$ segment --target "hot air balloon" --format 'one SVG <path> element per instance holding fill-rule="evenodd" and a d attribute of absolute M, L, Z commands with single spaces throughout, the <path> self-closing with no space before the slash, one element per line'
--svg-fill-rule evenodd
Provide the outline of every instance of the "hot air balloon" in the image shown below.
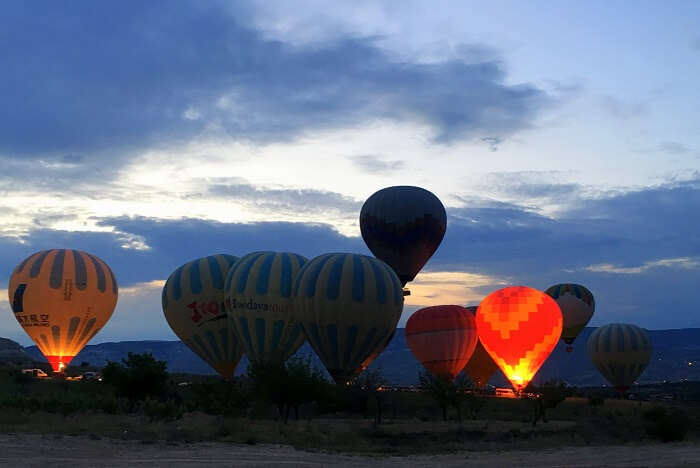
<path fill-rule="evenodd" d="M 395 186 L 379 190 L 366 200 L 361 210 L 360 225 L 362 236 L 370 251 L 379 259 L 385 262 L 393 268 L 403 285 L 412 280 L 438 248 L 445 234 L 447 222 L 445 208 L 435 195 L 422 188 L 410 186 Z"/>
<path fill-rule="evenodd" d="M 479 389 L 483 389 L 496 371 L 499 368 L 478 339 L 473 353 L 463 370 L 469 377 L 474 385 Z M 477 306 L 470 306 L 465 308 L 475 316 L 477 310 Z"/>
<path fill-rule="evenodd" d="M 225 290 L 225 300 L 230 322 L 250 361 L 257 362 L 283 362 L 298 350 L 305 338 L 301 325 L 295 318 L 292 291 L 293 284 L 301 268 L 307 259 L 297 254 L 269 252 L 254 252 L 243 257 L 232 267 L 227 276 Z"/>
<path fill-rule="evenodd" d="M 315 258 L 306 263 L 300 272 L 294 287 L 297 309 L 307 339 L 335 381 L 341 385 L 365 369 L 383 349 L 394 332 L 402 311 L 403 299 L 401 284 L 393 270 L 383 262 L 371 257 L 348 253 L 330 253 Z"/>
<path fill-rule="evenodd" d="M 452 380 L 458 375 L 468 362 L 475 348 L 478 339 L 474 317 L 467 309 L 456 305 L 441 305 L 420 309 L 411 316 L 407 322 L 405 331 L 407 343 L 413 354 L 426 370 L 435 376 L 445 376 Z"/>
<path fill-rule="evenodd" d="M 224 281 L 229 270 L 238 258 L 230 255 L 218 254 L 194 260 L 182 265 L 171 274 L 164 286 L 162 294 L 162 307 L 167 322 L 175 333 L 186 345 L 226 379 L 232 378 L 236 367 L 243 354 L 243 349 L 229 323 L 224 303 Z"/>
<path fill-rule="evenodd" d="M 576 284 L 557 284 L 547 289 L 546 293 L 552 297 L 560 307 L 563 317 L 563 328 L 561 337 L 567 345 L 566 352 L 572 352 L 573 348 L 572 344 L 577 336 L 585 327 L 590 320 L 595 310 L 595 303 L 593 295 L 586 287 Z"/>
<path fill-rule="evenodd" d="M 516 391 L 520 393 L 534 376 L 556 345 L 561 335 L 563 319 L 558 305 L 550 296 L 533 288 L 522 286 L 514 286 L 501 289 L 492 293 L 485 298 L 478 307 L 476 315 L 477 328 L 481 342 L 486 350 L 510 381 Z"/>
<path fill-rule="evenodd" d="M 29 256 L 16 267 L 10 279 L 8 291 L 10 304 L 17 320 L 47 359 L 56 373 L 62 371 L 82 348 L 105 324 L 111 316 L 117 303 L 118 289 L 115 276 L 105 262 L 93 255 L 77 250 L 53 249 L 38 252 Z"/>
<path fill-rule="evenodd" d="M 630 387 L 646 368 L 651 358 L 652 350 L 652 343 L 646 331 L 637 326 L 629 324 L 609 324 L 596 329 L 589 338 L 587 344 L 589 357 L 598 370 L 614 388 L 623 394 Z"/>

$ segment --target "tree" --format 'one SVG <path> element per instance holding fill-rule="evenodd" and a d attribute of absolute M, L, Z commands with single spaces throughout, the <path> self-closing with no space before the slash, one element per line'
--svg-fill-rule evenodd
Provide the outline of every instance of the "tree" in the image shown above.
<path fill-rule="evenodd" d="M 438 404 L 442 411 L 443 420 L 447 422 L 447 408 L 452 407 L 456 410 L 460 423 L 462 420 L 462 405 L 466 400 L 475 399 L 470 405 L 470 410 L 474 416 L 478 411 L 477 407 L 482 402 L 476 401 L 471 382 L 466 376 L 460 375 L 454 380 L 448 375 L 436 376 L 426 372 L 421 372 L 419 375 L 420 386 L 424 392 L 428 393 Z"/>
<path fill-rule="evenodd" d="M 553 409 L 566 399 L 567 396 L 571 394 L 571 390 L 567 386 L 565 382 L 554 379 L 545 382 L 542 386 L 538 387 L 530 384 L 526 390 L 527 393 L 532 394 L 531 398 L 533 402 L 534 410 L 533 427 L 540 419 L 545 423 L 547 422 L 546 413 L 546 409 Z"/>
<path fill-rule="evenodd" d="M 386 381 L 382 374 L 382 370 L 378 368 L 373 370 L 368 369 L 353 379 L 350 383 L 348 390 L 362 401 L 365 412 L 370 408 L 370 402 L 374 402 L 374 425 L 381 424 L 382 420 L 384 406 L 386 393 L 381 388 L 386 385 Z"/>
<path fill-rule="evenodd" d="M 168 374 L 166 361 L 157 361 L 150 353 L 136 354 L 130 352 L 127 358 L 120 363 L 109 361 L 102 371 L 103 381 L 113 386 L 118 396 L 127 398 L 132 409 L 136 402 L 151 398 L 163 398 L 167 393 Z"/>
<path fill-rule="evenodd" d="M 276 406 L 280 417 L 287 423 L 291 409 L 295 410 L 295 419 L 299 418 L 299 405 L 317 400 L 322 397 L 322 392 L 327 383 L 322 372 L 311 365 L 311 358 L 307 357 L 292 357 L 285 364 L 278 361 L 262 362 L 252 362 L 248 369 L 248 376 L 253 383 L 253 390 L 254 394 Z"/>

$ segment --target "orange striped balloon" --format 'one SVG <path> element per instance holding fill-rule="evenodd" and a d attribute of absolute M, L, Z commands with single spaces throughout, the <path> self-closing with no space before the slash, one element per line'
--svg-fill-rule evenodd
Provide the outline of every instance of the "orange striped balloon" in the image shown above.
<path fill-rule="evenodd" d="M 476 319 L 479 338 L 485 349 L 510 381 L 517 392 L 522 391 L 531 380 L 553 350 L 561 336 L 563 321 L 561 310 L 555 301 L 547 294 L 526 286 L 512 286 L 493 292 L 482 301 L 477 310 Z"/>
<path fill-rule="evenodd" d="M 432 374 L 436 376 L 444 376 L 452 380 L 458 375 L 468 362 L 475 348 L 477 340 L 477 332 L 474 317 L 467 309 L 456 305 L 441 305 L 420 309 L 411 316 L 407 322 L 405 331 L 407 344 L 418 361 Z"/>
<path fill-rule="evenodd" d="M 116 278 L 106 263 L 91 254 L 76 250 L 54 249 L 33 253 L 16 267 L 10 279 L 8 291 L 11 307 L 17 320 L 47 359 L 56 373 L 63 370 L 80 350 L 92 339 L 111 317 L 117 302 L 118 290 Z"/>

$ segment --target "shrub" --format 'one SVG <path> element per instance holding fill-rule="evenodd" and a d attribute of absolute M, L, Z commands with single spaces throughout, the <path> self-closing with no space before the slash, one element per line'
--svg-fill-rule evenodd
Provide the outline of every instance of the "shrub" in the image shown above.
<path fill-rule="evenodd" d="M 175 403 L 170 401 L 161 401 L 149 398 L 149 399 L 144 400 L 142 406 L 144 414 L 148 417 L 150 421 L 167 421 L 181 418 L 183 413 L 181 407 Z"/>
<path fill-rule="evenodd" d="M 127 398 L 133 409 L 135 402 L 150 398 L 161 398 L 166 396 L 168 376 L 166 369 L 167 365 L 165 361 L 158 361 L 149 353 L 137 354 L 129 353 L 127 359 L 123 359 L 121 364 L 109 361 L 103 370 L 103 382 L 114 387 L 117 395 Z"/>
<path fill-rule="evenodd" d="M 588 404 L 591 406 L 600 406 L 604 405 L 605 401 L 604 397 L 597 395 L 592 395 L 588 397 Z"/>
<path fill-rule="evenodd" d="M 644 416 L 647 421 L 646 430 L 649 435 L 657 438 L 663 442 L 681 441 L 684 440 L 690 428 L 690 421 L 687 415 L 682 411 L 675 409 L 668 411 L 665 408 L 656 406 L 644 412 Z"/>

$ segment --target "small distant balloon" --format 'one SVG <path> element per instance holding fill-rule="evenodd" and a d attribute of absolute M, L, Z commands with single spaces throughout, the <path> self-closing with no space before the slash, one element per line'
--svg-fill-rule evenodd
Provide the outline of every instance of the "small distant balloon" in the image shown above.
<path fill-rule="evenodd" d="M 563 322 L 562 339 L 567 345 L 566 352 L 573 352 L 572 344 L 576 338 L 585 327 L 591 319 L 595 310 L 595 301 L 592 293 L 584 286 L 577 284 L 567 284 L 554 285 L 547 289 L 546 293 L 552 297 L 560 307 L 563 317 Z"/>
<path fill-rule="evenodd" d="M 385 262 L 393 268 L 403 285 L 412 280 L 438 248 L 445 234 L 447 223 L 445 208 L 438 198 L 433 193 L 420 187 L 406 186 L 394 186 L 379 190 L 367 199 L 361 210 L 360 225 L 362 236 L 366 244 L 375 257 Z"/>
<path fill-rule="evenodd" d="M 103 261 L 94 255 L 78 250 L 52 249 L 34 253 L 21 262 L 15 269 L 10 279 L 8 290 L 10 304 L 16 319 L 45 356 L 55 372 L 61 372 L 89 341 L 94 337 L 110 318 L 116 306 L 118 295 L 117 281 L 109 266 Z"/>
<path fill-rule="evenodd" d="M 394 271 L 383 262 L 372 257 L 349 253 L 330 253 L 315 258 L 306 263 L 300 272 L 294 287 L 294 296 L 297 302 L 296 308 L 308 341 L 336 383 L 344 384 L 361 372 L 381 353 L 394 333 L 403 308 L 403 296 L 400 282 Z"/>
<path fill-rule="evenodd" d="M 499 367 L 518 393 L 525 388 L 553 350 L 561 335 L 563 319 L 558 305 L 550 296 L 538 290 L 524 286 L 514 286 L 498 290 L 488 295 L 478 306 L 476 320 L 480 340 L 486 350 Z"/>
<path fill-rule="evenodd" d="M 587 345 L 589 357 L 597 369 L 614 388 L 623 393 L 628 390 L 645 370 L 650 361 L 652 353 L 652 344 L 648 333 L 643 329 L 635 325 L 615 323 L 602 326 L 596 329 L 589 338 Z"/>
<path fill-rule="evenodd" d="M 475 321 L 473 314 L 463 307 L 456 305 L 440 305 L 423 308 L 415 312 L 407 322 L 405 330 L 407 343 L 413 354 L 426 370 L 435 376 L 444 376 L 453 381 L 466 365 L 473 353 L 478 339 Z"/>
<path fill-rule="evenodd" d="M 305 339 L 302 327 L 294 312 L 295 304 L 292 295 L 293 284 L 301 268 L 308 260 L 300 255 L 284 252 L 255 252 L 244 256 L 231 268 L 227 276 L 225 290 L 225 301 L 230 322 L 250 362 L 283 362 L 296 352 L 303 343 Z"/>
<path fill-rule="evenodd" d="M 498 367 L 481 343 L 480 339 L 477 339 L 475 350 L 463 370 L 469 377 L 472 382 L 477 388 L 482 389 L 486 386 L 491 378 L 498 369 Z M 465 308 L 474 316 L 477 310 L 477 306 L 470 306 Z"/>
<path fill-rule="evenodd" d="M 162 305 L 165 318 L 174 332 L 186 345 L 226 379 L 232 378 L 243 353 L 243 349 L 229 323 L 224 303 L 224 284 L 227 273 L 238 259 L 232 255 L 218 254 L 194 260 L 182 265 L 172 273 L 166 282 L 162 294 Z"/>

